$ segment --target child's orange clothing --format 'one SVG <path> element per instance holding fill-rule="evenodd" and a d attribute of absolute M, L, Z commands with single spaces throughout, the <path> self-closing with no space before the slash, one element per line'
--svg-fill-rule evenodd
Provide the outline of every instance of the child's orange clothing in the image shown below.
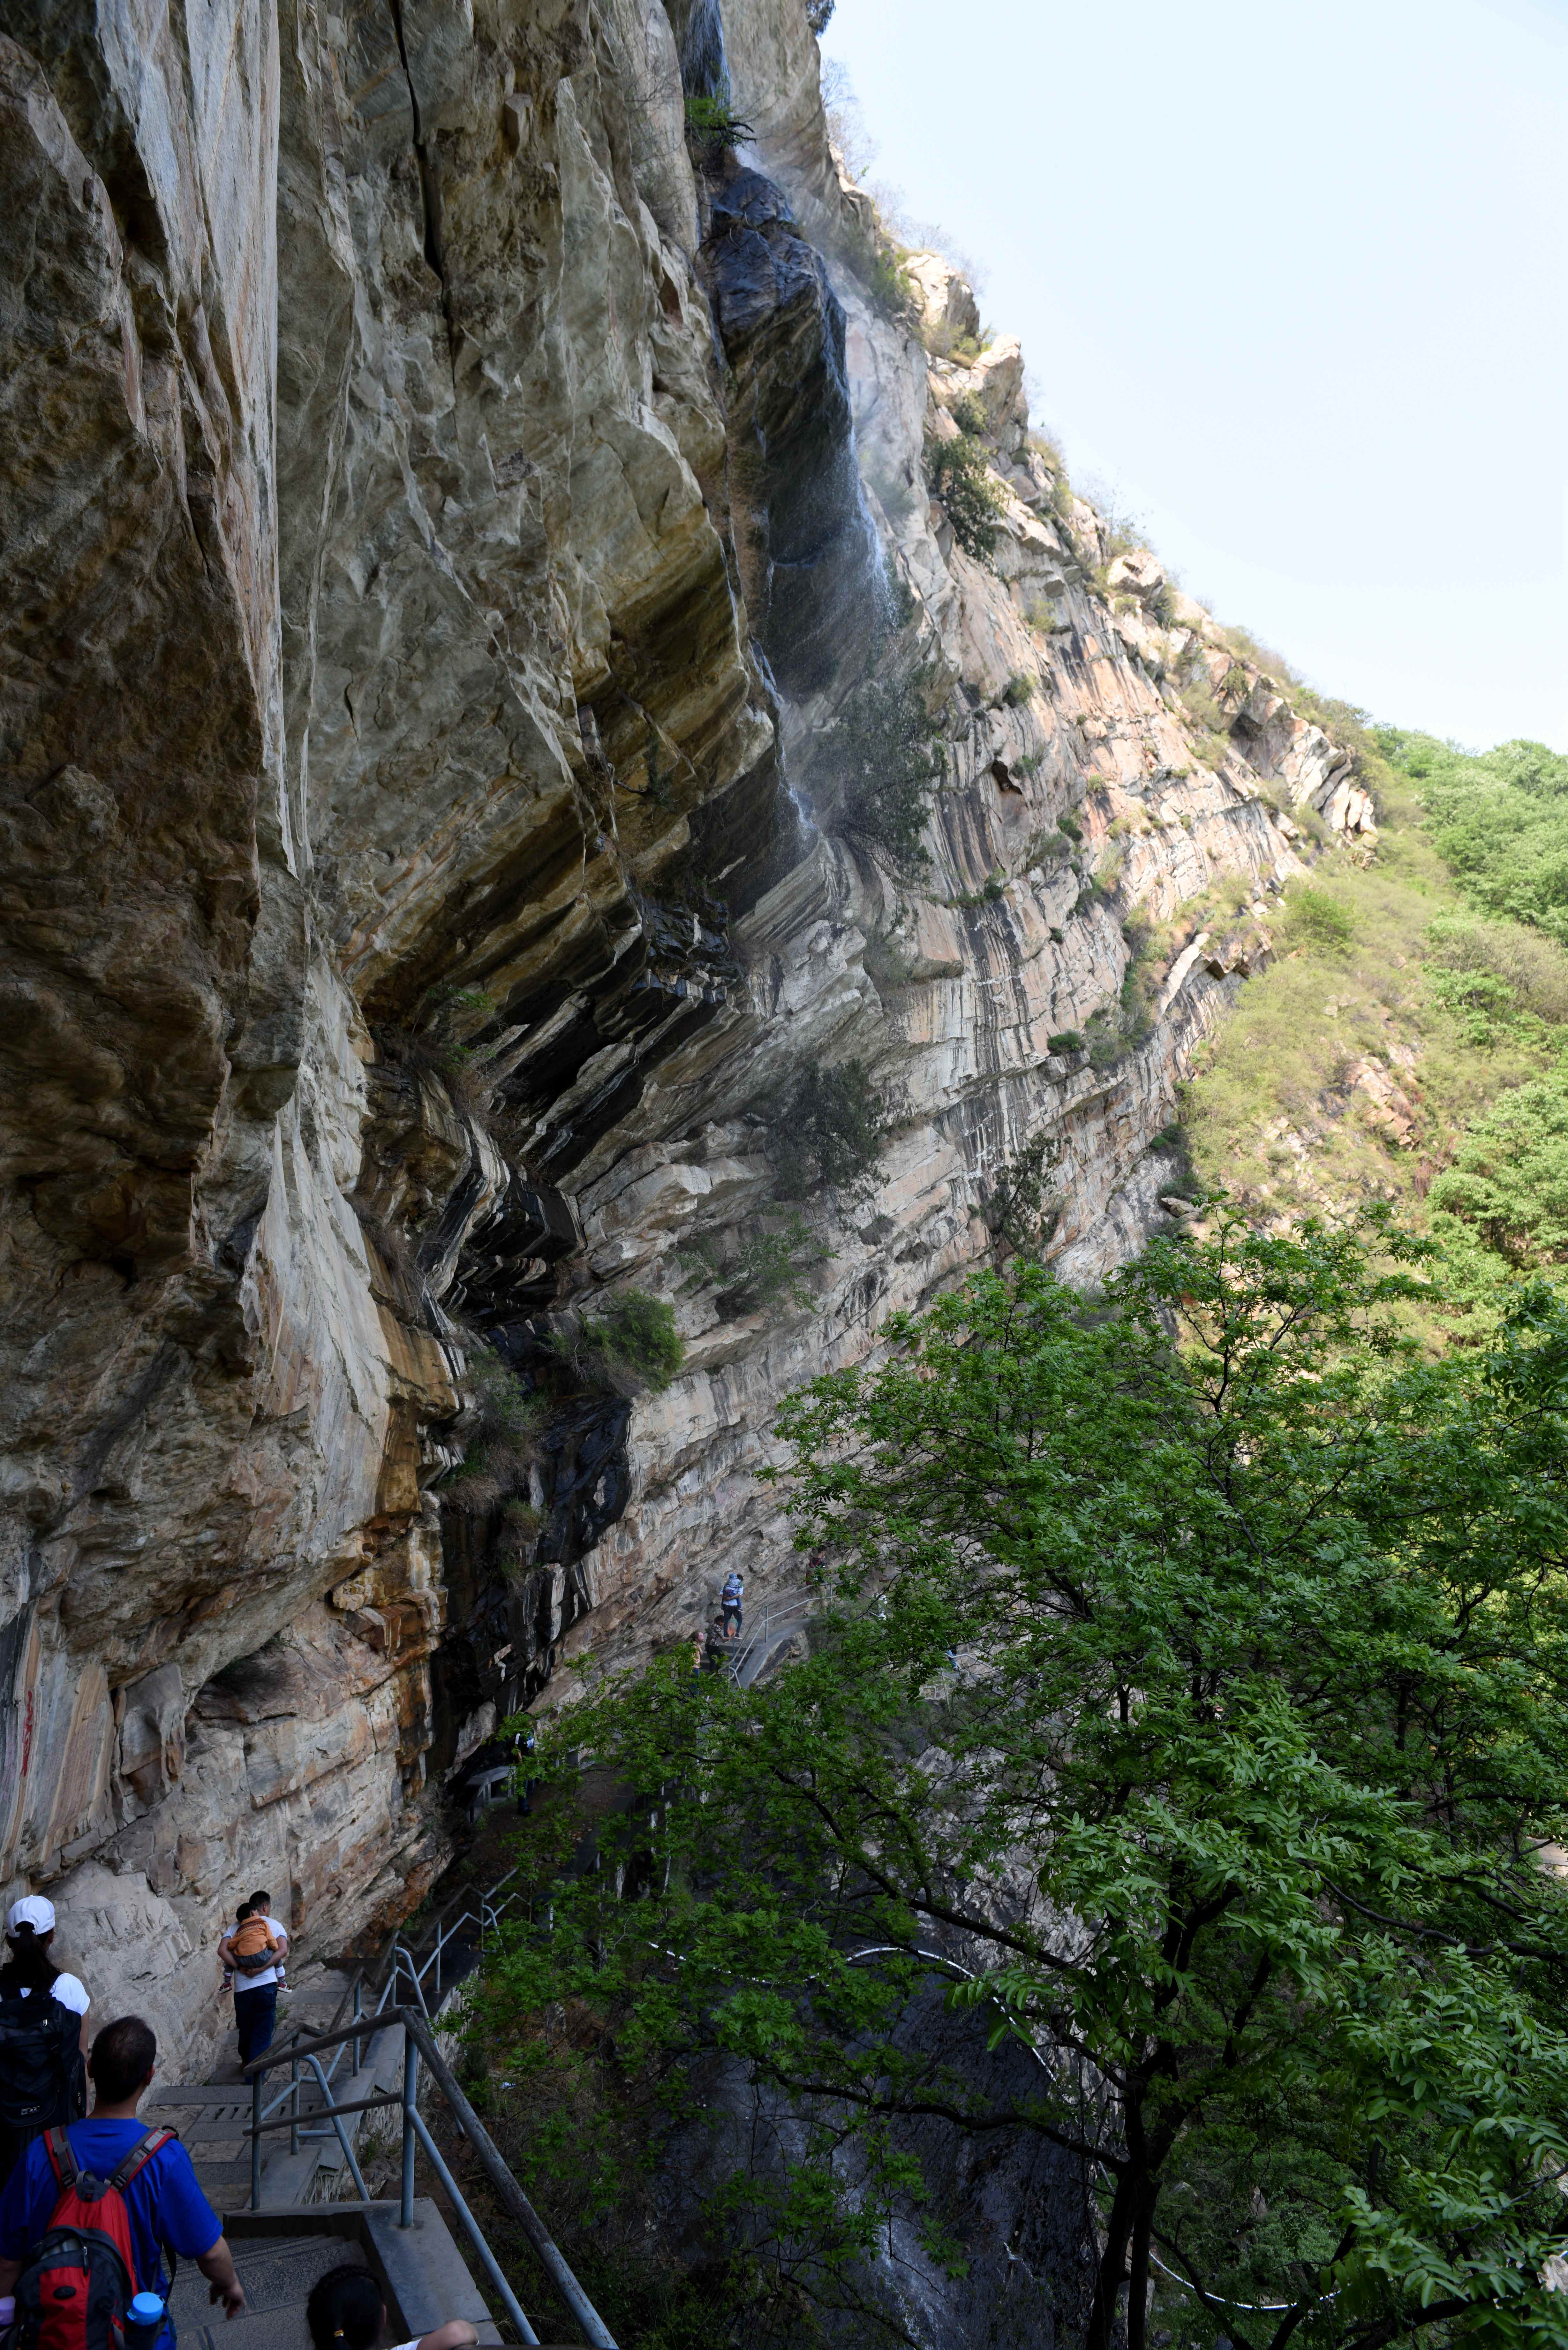
<path fill-rule="evenodd" d="M 277 1953 L 278 1946 L 265 1918 L 253 1917 L 244 1920 L 230 1937 L 231 1948 L 238 1959 L 254 1959 L 264 1951 Z"/>

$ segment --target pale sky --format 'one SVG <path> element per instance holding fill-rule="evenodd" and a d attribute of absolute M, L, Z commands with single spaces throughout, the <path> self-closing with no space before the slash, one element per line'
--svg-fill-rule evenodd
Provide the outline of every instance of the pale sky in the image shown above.
<path fill-rule="evenodd" d="M 838 0 L 822 47 L 846 70 L 877 154 L 865 173 L 983 265 L 982 318 L 1023 343 L 1036 421 L 1059 432 L 1074 475 L 1096 479 L 1145 523 L 1151 544 L 1224 621 L 1244 623 L 1317 685 L 1389 720 L 1480 746 L 1518 734 L 1568 747 L 1568 0 Z"/>

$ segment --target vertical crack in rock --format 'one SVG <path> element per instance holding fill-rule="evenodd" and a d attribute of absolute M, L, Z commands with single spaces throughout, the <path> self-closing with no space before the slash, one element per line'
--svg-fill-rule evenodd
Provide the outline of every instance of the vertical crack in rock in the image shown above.
<path fill-rule="evenodd" d="M 411 142 L 417 169 L 421 200 L 424 256 L 441 285 L 441 305 L 446 327 L 449 354 L 455 378 L 456 334 L 442 235 L 441 196 L 439 161 L 424 133 L 421 105 L 407 47 L 402 0 L 389 0 L 399 55 L 409 93 L 412 136 Z"/>

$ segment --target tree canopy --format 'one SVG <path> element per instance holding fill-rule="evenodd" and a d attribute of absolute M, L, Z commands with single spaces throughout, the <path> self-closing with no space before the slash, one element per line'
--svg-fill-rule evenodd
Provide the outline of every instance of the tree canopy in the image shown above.
<path fill-rule="evenodd" d="M 524 1865 L 551 1898 L 491 1967 L 486 2031 L 569 1994 L 614 2019 L 617 2062 L 675 2080 L 704 2051 L 727 2052 L 822 2133 L 768 2182 L 772 2229 L 842 2261 L 871 2248 L 889 2210 L 926 2190 L 899 2122 L 933 2114 L 965 2130 L 1038 2133 L 1079 2163 L 1096 2213 L 1097 2266 L 1078 2334 L 1089 2350 L 1145 2343 L 1151 2295 L 1175 2339 L 1280 2350 L 1293 2337 L 1361 2350 L 1417 2334 L 1498 2345 L 1568 2343 L 1568 2292 L 1552 2291 L 1568 2204 L 1568 1900 L 1560 1856 L 1568 1783 L 1567 1310 L 1548 1287 L 1524 1288 L 1488 1346 L 1431 1361 L 1397 1335 L 1394 1306 L 1424 1275 L 1421 1248 L 1388 1230 L 1263 1238 L 1231 1220 L 1208 1242 L 1160 1242 L 1091 1306 L 1032 1263 L 975 1276 L 922 1319 L 896 1325 L 882 1368 L 821 1378 L 787 1406 L 783 1489 L 816 1582 L 809 1653 L 751 1690 L 693 1670 L 687 1650 L 638 1679 L 597 1683 L 544 1734 L 535 1769 L 567 1786 L 587 1750 L 622 1794 L 597 1828 L 596 1869 L 566 1868 L 579 1825 L 564 1799 L 534 1823 Z M 935 1983 L 989 2035 L 1026 2044 L 1033 2093 L 995 2103 L 983 2072 L 899 2029 Z"/>
<path fill-rule="evenodd" d="M 1509 1089 L 1478 1117 L 1432 1184 L 1429 1195 L 1432 1210 L 1451 1214 L 1474 1226 L 1498 1253 L 1517 1263 L 1563 1259 L 1568 1253 L 1568 1089 L 1560 1076 L 1549 1076 Z"/>
<path fill-rule="evenodd" d="M 1466 897 L 1481 910 L 1541 928 L 1560 941 L 1568 941 L 1568 760 L 1538 743 L 1515 739 L 1478 755 L 1426 735 L 1385 727 L 1376 733 L 1380 750 L 1416 781 L 1433 819 L 1433 838 Z"/>

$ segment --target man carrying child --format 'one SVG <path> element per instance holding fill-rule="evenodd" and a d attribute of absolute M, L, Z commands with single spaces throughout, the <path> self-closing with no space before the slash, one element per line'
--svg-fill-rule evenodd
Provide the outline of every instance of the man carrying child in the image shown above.
<path fill-rule="evenodd" d="M 240 2063 L 242 2066 L 270 2047 L 274 2031 L 277 1993 L 284 1987 L 288 1936 L 286 1928 L 270 1914 L 270 1895 L 263 1890 L 240 1906 L 235 1923 L 220 1940 L 218 1953 L 225 1970 L 225 1987 L 232 1974 Z"/>

